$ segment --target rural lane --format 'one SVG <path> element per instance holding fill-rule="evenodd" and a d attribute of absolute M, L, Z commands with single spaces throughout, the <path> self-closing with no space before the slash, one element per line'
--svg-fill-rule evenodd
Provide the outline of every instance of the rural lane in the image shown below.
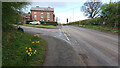
<path fill-rule="evenodd" d="M 72 26 L 58 26 L 58 27 L 53 29 L 39 28 L 23 26 L 21 26 L 25 31 L 26 32 L 37 34 L 38 34 L 48 42 L 48 48 L 46 57 L 44 65 L 47 66 L 118 66 L 118 35 L 109 34 L 107 33 L 94 30 L 83 28 L 76 27 Z"/>
<path fill-rule="evenodd" d="M 71 43 L 73 43 L 73 45 L 72 45 L 76 51 L 81 57 L 82 58 L 84 63 L 86 64 L 84 65 L 91 66 L 117 66 L 118 64 L 118 35 L 109 34 L 107 33 L 94 30 L 91 29 L 81 28 L 76 27 L 72 26 L 63 26 L 61 29 L 61 30 L 66 36 Z"/>

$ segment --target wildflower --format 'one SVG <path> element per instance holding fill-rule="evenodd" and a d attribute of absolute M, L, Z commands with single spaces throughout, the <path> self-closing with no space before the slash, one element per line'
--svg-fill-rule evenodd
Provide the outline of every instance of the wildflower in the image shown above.
<path fill-rule="evenodd" d="M 27 47 L 26 48 L 27 50 Z"/>
<path fill-rule="evenodd" d="M 37 34 L 33 36 L 37 37 L 35 36 L 39 37 L 39 35 Z"/>
<path fill-rule="evenodd" d="M 31 52 L 31 49 L 30 50 Z"/>
<path fill-rule="evenodd" d="M 35 51 L 34 54 L 36 53 Z"/>
<path fill-rule="evenodd" d="M 39 41 L 38 42 L 39 44 Z"/>
<path fill-rule="evenodd" d="M 28 50 L 25 51 L 28 52 Z"/>
<path fill-rule="evenodd" d="M 36 36 L 35 34 L 34 36 Z"/>
<path fill-rule="evenodd" d="M 30 47 L 29 49 L 31 49 Z"/>
<path fill-rule="evenodd" d="M 28 55 L 30 55 L 30 52 L 28 52 Z"/>
<path fill-rule="evenodd" d="M 38 37 L 39 37 L 38 33 L 37 36 Z"/>
<path fill-rule="evenodd" d="M 36 41 L 36 43 L 39 43 L 39 41 Z"/>
<path fill-rule="evenodd" d="M 31 56 L 31 54 L 28 55 Z"/>
<path fill-rule="evenodd" d="M 32 43 L 34 43 L 33 41 Z"/>
<path fill-rule="evenodd" d="M 35 51 L 36 53 L 36 50 Z"/>

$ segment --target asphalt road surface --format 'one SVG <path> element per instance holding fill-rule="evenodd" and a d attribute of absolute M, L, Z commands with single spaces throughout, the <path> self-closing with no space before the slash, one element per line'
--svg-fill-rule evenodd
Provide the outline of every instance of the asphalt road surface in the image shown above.
<path fill-rule="evenodd" d="M 81 57 L 82 58 L 84 63 L 86 64 L 84 65 L 91 66 L 117 66 L 118 64 L 118 36 L 116 35 L 114 35 L 98 31 L 89 29 L 81 28 L 70 26 L 63 26 L 61 29 L 64 34 L 65 34 L 68 39 L 69 40 L 73 43 L 75 44 L 73 46 L 76 51 Z"/>
<path fill-rule="evenodd" d="M 72 26 L 57 26 L 59 27 L 52 29 L 38 28 L 22 26 L 20 27 L 24 28 L 25 32 L 27 32 L 41 35 L 48 43 L 48 49 L 45 61 L 44 66 L 118 66 L 118 36 L 116 35 L 106 33 L 94 30 L 83 28 L 76 27 Z M 64 41 L 61 41 L 62 40 Z"/>

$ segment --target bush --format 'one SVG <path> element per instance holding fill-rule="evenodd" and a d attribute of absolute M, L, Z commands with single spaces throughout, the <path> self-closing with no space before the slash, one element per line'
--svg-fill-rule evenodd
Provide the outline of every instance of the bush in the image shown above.
<path fill-rule="evenodd" d="M 29 22 L 33 22 L 33 20 L 28 20 L 30 21 L 26 21 L 26 24 L 29 24 Z"/>
<path fill-rule="evenodd" d="M 57 26 L 59 24 L 57 22 L 49 21 L 51 22 L 41 21 L 40 20 L 41 24 L 46 25 L 52 25 Z"/>

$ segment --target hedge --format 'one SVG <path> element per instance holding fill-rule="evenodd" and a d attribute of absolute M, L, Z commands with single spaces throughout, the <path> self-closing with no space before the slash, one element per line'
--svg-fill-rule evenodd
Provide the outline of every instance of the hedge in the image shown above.
<path fill-rule="evenodd" d="M 26 24 L 30 24 L 28 23 L 33 22 L 33 20 L 28 20 L 30 21 L 26 21 Z"/>
<path fill-rule="evenodd" d="M 58 23 L 53 21 L 48 22 L 46 21 L 41 21 L 40 20 L 41 24 L 46 25 L 54 25 L 54 26 L 58 25 Z"/>
<path fill-rule="evenodd" d="M 42 25 L 52 25 L 57 26 L 59 24 L 56 22 L 52 21 L 46 22 L 48 21 L 40 21 Z M 33 22 L 33 20 L 29 20 L 31 21 L 26 21 L 26 24 L 29 24 L 29 22 Z"/>

